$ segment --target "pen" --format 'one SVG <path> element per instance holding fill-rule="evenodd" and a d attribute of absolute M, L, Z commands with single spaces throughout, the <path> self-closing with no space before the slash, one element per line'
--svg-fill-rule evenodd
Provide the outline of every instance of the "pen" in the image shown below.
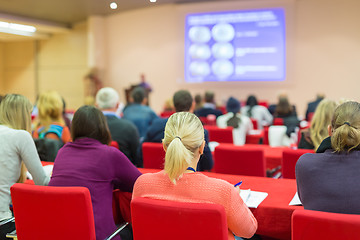
<path fill-rule="evenodd" d="M 240 186 L 242 183 L 242 181 L 241 181 L 237 183 L 233 186 L 235 187 Z"/>

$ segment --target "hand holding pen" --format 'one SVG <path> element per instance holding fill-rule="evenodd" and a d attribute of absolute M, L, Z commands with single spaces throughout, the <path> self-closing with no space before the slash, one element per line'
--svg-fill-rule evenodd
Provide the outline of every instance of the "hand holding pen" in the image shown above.
<path fill-rule="evenodd" d="M 238 190 L 240 194 L 240 186 L 242 183 L 242 181 L 241 181 L 237 183 L 233 186 L 238 189 Z"/>

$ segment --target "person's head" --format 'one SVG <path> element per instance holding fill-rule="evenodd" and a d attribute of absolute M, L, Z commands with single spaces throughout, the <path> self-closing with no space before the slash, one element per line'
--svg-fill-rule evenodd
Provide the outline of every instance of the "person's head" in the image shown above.
<path fill-rule="evenodd" d="M 25 130 L 31 133 L 31 112 L 33 107 L 29 100 L 24 96 L 17 94 L 7 94 L 3 99 L 0 104 L 0 124 L 5 125 L 14 129 L 18 129 Z"/>
<path fill-rule="evenodd" d="M 227 102 L 226 106 L 227 112 L 232 113 L 233 113 L 233 115 L 227 122 L 227 126 L 230 126 L 234 128 L 238 128 L 240 123 L 241 123 L 241 119 L 235 115 L 240 112 L 240 102 L 236 99 L 232 97 L 230 97 Z"/>
<path fill-rule="evenodd" d="M 103 144 L 109 144 L 111 141 L 111 136 L 108 127 L 106 119 L 102 112 L 100 110 L 93 106 L 84 105 L 77 110 L 74 115 L 72 122 L 71 130 L 71 134 L 73 141 L 80 138 L 91 138 L 97 140 Z"/>
<path fill-rule="evenodd" d="M 173 96 L 173 102 L 175 109 L 176 112 L 186 112 L 191 111 L 194 103 L 193 99 L 189 91 L 185 90 L 178 90 Z"/>
<path fill-rule="evenodd" d="M 251 96 L 248 96 L 246 103 L 246 105 L 252 107 L 258 105 L 258 102 L 255 96 L 253 95 L 249 95 Z"/>
<path fill-rule="evenodd" d="M 135 87 L 131 93 L 131 96 L 134 102 L 134 103 L 141 104 L 142 104 L 144 100 L 146 97 L 146 92 L 144 88 L 142 87 L 136 87 L 136 89 Z"/>
<path fill-rule="evenodd" d="M 336 106 L 337 106 L 336 102 L 328 99 L 323 99 L 318 105 L 315 112 L 311 122 L 310 129 L 311 129 L 310 133 L 312 142 L 316 150 L 318 148 L 323 139 L 324 139 L 329 136 L 328 133 L 328 126 L 330 125 Z"/>
<path fill-rule="evenodd" d="M 210 91 L 206 91 L 205 94 L 205 102 L 208 103 L 214 103 L 214 94 L 215 96 L 214 92 Z"/>
<path fill-rule="evenodd" d="M 202 96 L 200 94 L 196 94 L 194 98 L 196 105 L 201 105 L 202 103 Z"/>
<path fill-rule="evenodd" d="M 56 122 L 64 123 L 64 121 L 62 117 L 63 109 L 63 103 L 62 98 L 58 92 L 54 91 L 48 91 L 40 94 L 37 102 L 37 106 L 39 111 L 39 116 L 40 124 L 44 126 L 49 126 L 51 123 Z"/>
<path fill-rule="evenodd" d="M 104 87 L 97 92 L 96 97 L 96 105 L 99 109 L 103 110 L 107 109 L 108 110 L 113 109 L 117 109 L 119 102 L 119 96 L 118 92 L 114 89 L 110 87 Z"/>
<path fill-rule="evenodd" d="M 166 152 L 165 159 L 165 165 L 164 169 L 171 181 L 176 182 L 186 170 L 190 166 L 196 165 L 204 149 L 204 131 L 202 123 L 197 116 L 189 112 L 179 112 L 171 115 L 167 122 L 164 134 L 163 145 Z"/>
<path fill-rule="evenodd" d="M 236 98 L 232 97 L 230 97 L 227 102 L 226 105 L 227 112 L 236 113 L 238 113 L 239 112 L 241 107 L 240 108 L 240 103 Z"/>
<path fill-rule="evenodd" d="M 349 151 L 356 148 L 360 145 L 360 103 L 353 101 L 348 101 L 338 106 L 335 110 L 329 129 L 329 135 L 331 135 L 331 141 L 332 147 L 336 152 Z"/>
<path fill-rule="evenodd" d="M 288 114 L 292 112 L 292 108 L 289 102 L 287 97 L 283 96 L 279 97 L 279 100 L 275 110 L 277 114 L 284 115 Z"/>

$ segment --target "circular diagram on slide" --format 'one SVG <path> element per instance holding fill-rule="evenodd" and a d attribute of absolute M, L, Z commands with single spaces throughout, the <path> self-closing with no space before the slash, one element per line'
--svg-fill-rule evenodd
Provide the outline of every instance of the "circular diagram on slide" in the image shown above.
<path fill-rule="evenodd" d="M 208 42 L 211 38 L 211 33 L 208 27 L 200 26 L 193 26 L 195 27 L 191 27 L 188 34 L 191 41 L 195 43 L 204 43 Z"/>
<path fill-rule="evenodd" d="M 233 57 L 235 52 L 234 47 L 229 43 L 215 43 L 212 47 L 212 52 L 213 56 L 217 59 L 229 59 Z"/>
<path fill-rule="evenodd" d="M 205 44 L 192 44 L 189 49 L 189 55 L 190 55 L 192 59 L 196 59 L 205 60 L 211 57 L 211 51 L 209 46 Z"/>
<path fill-rule="evenodd" d="M 218 23 L 220 24 L 216 24 L 212 29 L 212 36 L 215 41 L 220 42 L 228 42 L 234 39 L 235 35 L 235 31 L 234 27 L 230 24 L 226 23 Z"/>
<path fill-rule="evenodd" d="M 227 77 L 231 76 L 234 72 L 234 67 L 233 63 L 228 60 L 218 60 L 213 62 L 211 67 L 212 71 L 215 75 L 221 79 L 227 78 Z"/>
<path fill-rule="evenodd" d="M 190 73 L 193 76 L 200 77 L 204 77 L 210 74 L 210 67 L 208 63 L 203 61 L 195 61 L 191 63 L 189 67 Z"/>

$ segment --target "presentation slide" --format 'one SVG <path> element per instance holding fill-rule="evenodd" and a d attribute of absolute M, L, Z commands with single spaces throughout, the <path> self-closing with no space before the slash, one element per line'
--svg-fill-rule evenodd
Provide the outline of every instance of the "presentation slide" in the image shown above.
<path fill-rule="evenodd" d="M 194 83 L 212 81 L 285 81 L 285 24 L 284 9 L 280 8 L 273 8 L 271 9 L 241 10 L 242 11 L 220 12 L 190 14 L 186 16 L 185 33 L 185 81 Z"/>

